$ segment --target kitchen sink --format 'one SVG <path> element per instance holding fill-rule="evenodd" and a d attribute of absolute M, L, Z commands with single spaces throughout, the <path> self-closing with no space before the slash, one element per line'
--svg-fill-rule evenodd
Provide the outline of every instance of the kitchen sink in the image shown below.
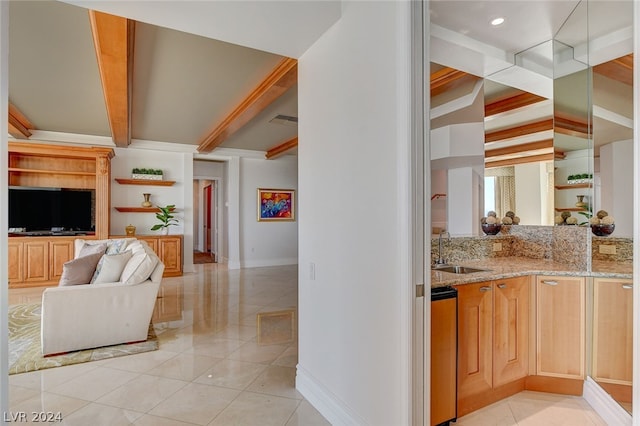
<path fill-rule="evenodd" d="M 444 265 L 440 266 L 437 266 L 432 269 L 439 271 L 452 273 L 457 274 L 466 274 L 478 272 L 484 272 L 489 270 L 476 268 L 457 265 Z"/>

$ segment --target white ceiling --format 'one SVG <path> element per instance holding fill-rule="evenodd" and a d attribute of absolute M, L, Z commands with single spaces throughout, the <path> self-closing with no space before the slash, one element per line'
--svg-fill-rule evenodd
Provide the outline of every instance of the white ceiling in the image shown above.
<path fill-rule="evenodd" d="M 82 2 L 34 1 L 11 1 L 10 10 L 9 99 L 36 127 L 31 140 L 80 141 L 109 145 L 111 135 L 87 10 L 80 5 L 137 20 L 135 32 L 131 135 L 134 141 L 168 142 L 195 146 L 219 124 L 269 73 L 285 55 L 297 58 L 340 17 L 340 2 L 330 1 L 286 2 L 274 1 L 173 1 Z M 278 114 L 297 117 L 297 87 L 294 86 L 238 131 L 222 143 L 220 147 L 264 151 L 297 136 L 297 128 L 268 122 Z"/>

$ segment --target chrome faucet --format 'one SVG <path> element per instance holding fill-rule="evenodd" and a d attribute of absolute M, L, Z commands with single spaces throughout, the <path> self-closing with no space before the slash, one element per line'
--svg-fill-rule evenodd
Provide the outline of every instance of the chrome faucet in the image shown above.
<path fill-rule="evenodd" d="M 446 265 L 447 263 L 446 259 L 444 259 L 442 255 L 443 251 L 442 242 L 443 242 L 443 238 L 442 238 L 444 234 L 447 234 L 447 241 L 450 241 L 450 234 L 449 232 L 445 230 L 441 230 L 439 234 L 438 255 L 437 260 L 436 258 L 435 264 L 436 266 L 441 265 Z"/>

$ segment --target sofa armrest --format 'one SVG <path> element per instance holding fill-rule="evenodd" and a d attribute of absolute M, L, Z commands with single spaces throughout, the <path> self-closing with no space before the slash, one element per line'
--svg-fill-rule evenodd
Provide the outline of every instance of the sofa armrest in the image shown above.
<path fill-rule="evenodd" d="M 138 285 L 127 285 L 120 283 L 108 283 L 47 288 L 42 294 L 41 336 L 43 355 L 131 342 L 146 340 L 149 325 L 155 304 L 160 283 L 148 280 Z"/>

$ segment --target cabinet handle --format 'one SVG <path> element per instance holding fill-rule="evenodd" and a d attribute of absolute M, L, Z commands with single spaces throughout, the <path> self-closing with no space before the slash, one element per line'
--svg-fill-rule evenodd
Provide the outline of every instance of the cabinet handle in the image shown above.
<path fill-rule="evenodd" d="M 633 287 L 633 285 L 631 284 L 623 284 L 622 287 L 624 289 L 632 289 Z"/>
<path fill-rule="evenodd" d="M 489 286 L 483 286 L 478 289 L 482 292 L 484 292 L 491 291 L 491 287 Z"/>
<path fill-rule="evenodd" d="M 543 280 L 542 283 L 545 284 L 554 286 L 558 285 L 558 281 L 552 280 Z"/>
<path fill-rule="evenodd" d="M 499 287 L 497 288 L 504 289 L 508 286 L 506 284 L 502 283 L 497 285 Z"/>

